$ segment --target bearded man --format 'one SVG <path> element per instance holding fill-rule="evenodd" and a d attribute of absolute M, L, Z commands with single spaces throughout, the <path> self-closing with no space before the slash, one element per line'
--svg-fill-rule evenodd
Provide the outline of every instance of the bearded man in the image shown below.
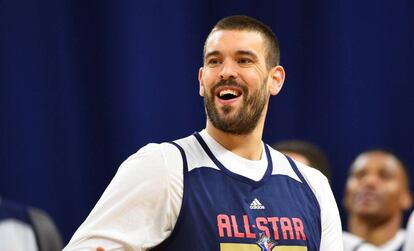
<path fill-rule="evenodd" d="M 219 21 L 209 34 L 204 45 L 203 64 L 198 73 L 199 85 L 199 94 L 203 97 L 207 116 L 206 128 L 185 138 L 168 143 L 147 145 L 125 161 L 91 213 L 75 234 L 65 250 L 93 249 L 104 250 L 168 250 L 175 251 L 198 250 L 206 251 L 257 250 L 294 250 L 325 251 L 342 250 L 341 227 L 337 206 L 326 178 L 317 171 L 291 160 L 262 142 L 262 136 L 269 98 L 279 93 L 284 83 L 285 71 L 279 63 L 279 45 L 277 39 L 269 27 L 252 18 L 244 16 L 230 16 Z"/>

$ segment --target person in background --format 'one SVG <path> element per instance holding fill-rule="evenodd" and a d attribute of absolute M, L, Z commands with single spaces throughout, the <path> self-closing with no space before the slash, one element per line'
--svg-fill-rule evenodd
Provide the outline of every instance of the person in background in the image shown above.
<path fill-rule="evenodd" d="M 381 149 L 373 149 L 361 153 L 356 158 L 351 165 L 348 178 L 346 184 L 344 200 L 344 206 L 348 215 L 347 226 L 348 232 L 344 232 L 344 251 L 401 251 L 406 237 L 405 231 L 401 229 L 402 225 L 403 212 L 411 207 L 412 203 L 412 198 L 409 189 L 409 180 L 406 167 L 402 161 L 394 154 L 388 151 Z"/>
<path fill-rule="evenodd" d="M 315 168 L 320 171 L 325 175 L 330 182 L 331 178 L 331 171 L 328 159 L 325 153 L 321 149 L 321 148 L 314 144 L 306 141 L 300 140 L 283 140 L 285 141 L 280 141 L 270 145 L 275 149 L 289 156 L 295 160 L 303 163 L 308 166 Z"/>
<path fill-rule="evenodd" d="M 43 211 L 39 209 L 31 207 L 27 207 L 18 203 L 0 197 L 0 250 L 11 251 L 58 251 L 62 250 L 63 246 L 62 240 L 58 231 L 52 219 Z"/>

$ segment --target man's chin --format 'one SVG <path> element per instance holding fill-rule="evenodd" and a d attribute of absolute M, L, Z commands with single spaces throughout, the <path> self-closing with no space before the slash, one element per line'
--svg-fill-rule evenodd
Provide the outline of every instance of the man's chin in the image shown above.
<path fill-rule="evenodd" d="M 238 113 L 235 109 L 229 110 L 225 110 L 223 109 L 218 112 L 219 118 L 220 120 L 225 121 L 235 121 L 239 118 L 241 117 L 239 111 Z"/>
<path fill-rule="evenodd" d="M 223 106 L 219 108 L 216 107 L 216 109 L 218 112 L 220 116 L 220 117 L 227 116 L 235 116 L 237 112 L 238 114 L 239 109 L 237 109 L 231 106 L 226 105 L 224 106 Z"/>
<path fill-rule="evenodd" d="M 372 211 L 359 214 L 358 213 L 358 218 L 362 219 L 366 222 L 373 226 L 379 226 L 383 224 L 389 220 L 390 216 L 391 215 L 386 214 L 383 210 L 381 211 Z"/>
<path fill-rule="evenodd" d="M 379 216 L 383 214 L 383 208 L 376 206 L 364 206 L 366 207 L 361 207 L 354 210 L 354 212 L 360 216 L 374 219 L 379 217 Z"/>

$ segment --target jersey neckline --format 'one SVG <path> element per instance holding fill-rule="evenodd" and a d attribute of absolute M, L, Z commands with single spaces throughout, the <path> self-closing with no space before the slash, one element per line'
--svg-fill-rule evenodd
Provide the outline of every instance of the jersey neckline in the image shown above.
<path fill-rule="evenodd" d="M 265 172 L 263 176 L 260 180 L 256 181 L 247 177 L 238 174 L 231 171 L 227 168 L 217 159 L 204 140 L 198 132 L 194 132 L 193 136 L 195 137 L 203 149 L 216 166 L 222 171 L 226 174 L 233 178 L 243 182 L 246 183 L 251 184 L 255 186 L 259 186 L 264 183 L 267 178 L 272 174 L 273 170 L 273 164 L 269 149 L 267 145 L 265 143 L 264 145 L 267 161 L 267 167 Z"/>

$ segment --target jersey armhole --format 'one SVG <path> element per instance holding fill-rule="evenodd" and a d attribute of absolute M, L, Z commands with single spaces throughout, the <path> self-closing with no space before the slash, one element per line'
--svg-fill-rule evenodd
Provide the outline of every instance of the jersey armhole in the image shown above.
<path fill-rule="evenodd" d="M 319 213 L 319 225 L 321 237 L 322 239 L 322 223 L 321 206 L 315 194 L 306 180 L 303 176 L 299 169 L 295 163 L 289 156 L 285 155 L 294 171 L 299 178 L 302 182 L 305 187 L 305 191 L 309 194 L 314 201 L 315 204 L 317 205 Z"/>
<path fill-rule="evenodd" d="M 187 158 L 184 150 L 181 146 L 174 142 L 167 142 L 170 144 L 174 145 L 179 151 L 182 158 L 183 168 L 183 189 L 182 200 L 179 214 L 178 215 L 175 225 L 170 235 L 163 241 L 158 245 L 157 246 L 150 249 L 152 251 L 160 251 L 164 250 L 170 245 L 171 241 L 175 238 L 175 233 L 180 230 L 179 229 L 180 224 L 179 223 L 185 212 L 184 213 L 185 209 L 184 206 L 186 202 L 185 190 L 186 186 L 186 178 L 185 178 L 188 172 L 188 167 Z"/>

